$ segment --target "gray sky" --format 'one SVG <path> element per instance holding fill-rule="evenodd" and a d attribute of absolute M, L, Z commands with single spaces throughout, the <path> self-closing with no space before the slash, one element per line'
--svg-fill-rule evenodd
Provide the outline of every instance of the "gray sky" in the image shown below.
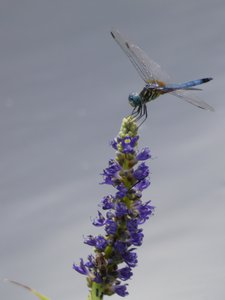
<path fill-rule="evenodd" d="M 129 299 L 179 300 L 224 299 L 225 293 L 225 199 L 224 155 L 225 151 L 225 111 L 223 87 L 225 78 L 224 65 L 225 41 L 224 37 L 225 19 L 225 0 L 204 1 L 162 0 L 66 1 L 2 0 L 0 6 L 0 126 L 1 145 L 0 150 L 0 277 L 7 277 L 28 284 L 55 300 L 87 299 L 86 279 L 72 270 L 72 263 L 87 255 L 92 249 L 83 244 L 83 235 L 93 234 L 90 218 L 95 216 L 100 198 L 113 191 L 109 187 L 98 185 L 101 180 L 100 174 L 114 154 L 108 142 L 117 135 L 122 119 L 131 111 L 126 98 L 130 91 L 140 91 L 144 84 L 127 58 L 112 39 L 109 33 L 111 28 L 117 28 L 133 40 L 168 71 L 178 82 L 210 76 L 214 77 L 213 81 L 204 85 L 200 96 L 217 110 L 213 113 L 204 111 L 171 96 L 163 96 L 148 106 L 149 117 L 142 128 L 140 146 L 149 146 L 154 157 L 150 162 L 152 186 L 144 194 L 144 201 L 151 199 L 156 208 L 155 216 L 144 226 L 145 240 L 139 251 L 139 264 L 129 285 Z M 21 289 L 0 282 L 0 299 L 32 300 L 34 296 Z"/>

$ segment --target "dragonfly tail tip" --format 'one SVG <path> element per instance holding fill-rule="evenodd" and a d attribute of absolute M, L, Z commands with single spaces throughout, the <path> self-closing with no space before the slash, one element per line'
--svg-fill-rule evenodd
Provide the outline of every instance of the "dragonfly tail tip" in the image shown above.
<path fill-rule="evenodd" d="M 203 81 L 205 83 L 210 81 L 214 79 L 211 77 L 207 77 L 209 78 L 204 78 Z"/>

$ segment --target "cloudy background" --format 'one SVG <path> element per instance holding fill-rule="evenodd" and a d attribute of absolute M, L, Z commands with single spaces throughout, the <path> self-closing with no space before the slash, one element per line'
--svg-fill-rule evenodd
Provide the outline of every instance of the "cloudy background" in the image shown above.
<path fill-rule="evenodd" d="M 111 27 L 117 28 L 137 43 L 179 81 L 195 79 L 207 76 L 215 77 L 213 81 L 204 85 L 201 97 L 217 110 L 213 113 L 204 111 L 171 96 L 164 96 L 149 105 L 149 117 L 141 129 L 141 146 L 150 146 L 153 158 L 150 162 L 152 187 L 143 195 L 146 201 L 151 199 L 156 207 L 155 215 L 145 226 L 145 242 L 139 250 L 139 264 L 129 285 L 129 299 L 179 300 L 224 299 L 225 295 L 225 158 L 225 107 L 224 103 L 225 61 L 225 0 L 204 1 L 184 0 L 119 0 L 108 1 L 98 0 L 30 1 L 2 0 L 0 4 L 0 225 L 0 278 L 7 277 L 30 285 L 54 300 L 86 299 L 88 293 L 84 277 L 72 271 L 72 263 L 87 255 L 92 250 L 82 243 L 83 236 L 93 232 L 90 219 L 96 215 L 97 205 L 102 197 L 113 190 L 109 187 L 98 185 L 101 180 L 100 173 L 114 153 L 108 143 L 118 132 L 122 118 L 131 111 L 127 101 L 127 95 L 131 90 L 138 91 L 143 87 L 143 83 L 133 67 L 109 34 Z M 11 300 L 25 300 L 35 298 L 25 290 L 0 282 L 0 299 Z"/>

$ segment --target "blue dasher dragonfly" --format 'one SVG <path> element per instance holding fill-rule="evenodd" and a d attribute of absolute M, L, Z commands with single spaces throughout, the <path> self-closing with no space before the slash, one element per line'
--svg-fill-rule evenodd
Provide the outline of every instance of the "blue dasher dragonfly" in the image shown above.
<path fill-rule="evenodd" d="M 194 87 L 209 81 L 213 79 L 210 77 L 194 80 L 182 83 L 172 83 L 170 78 L 164 70 L 155 62 L 148 57 L 143 50 L 123 37 L 119 31 L 113 30 L 111 34 L 113 38 L 126 54 L 137 71 L 146 84 L 140 93 L 133 92 L 129 94 L 128 99 L 130 104 L 133 108 L 132 114 L 135 118 L 137 120 L 144 118 L 141 124 L 145 121 L 148 115 L 147 112 L 147 108 L 146 104 L 164 94 L 169 93 L 186 101 L 200 108 L 212 111 L 215 109 L 202 100 L 198 99 L 191 91 L 195 90 L 202 90 Z"/>

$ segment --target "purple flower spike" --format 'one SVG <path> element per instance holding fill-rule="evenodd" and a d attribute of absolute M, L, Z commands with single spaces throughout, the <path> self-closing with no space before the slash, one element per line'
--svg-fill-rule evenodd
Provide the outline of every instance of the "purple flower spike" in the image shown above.
<path fill-rule="evenodd" d="M 108 166 L 104 170 L 102 174 L 104 184 L 112 185 L 115 190 L 114 194 L 103 197 L 99 206 L 105 212 L 104 216 L 99 210 L 97 216 L 92 223 L 96 227 L 100 227 L 105 230 L 103 235 L 94 236 L 90 235 L 85 239 L 84 243 L 94 248 L 94 255 L 89 255 L 86 264 L 81 258 L 80 265 L 73 265 L 74 270 L 82 274 L 87 276 L 88 287 L 93 291 L 97 284 L 101 293 L 101 297 L 96 295 L 97 299 L 101 300 L 105 294 L 109 296 L 116 294 L 122 297 L 128 296 L 127 285 L 122 282 L 128 280 L 133 276 L 133 269 L 137 266 L 138 260 L 136 248 L 142 245 L 144 236 L 143 229 L 139 227 L 153 214 L 154 207 L 150 205 L 150 201 L 142 203 L 142 191 L 150 185 L 149 176 L 149 169 L 145 161 L 151 157 L 149 149 L 145 148 L 138 153 L 138 144 L 139 136 L 137 135 L 138 127 L 131 117 L 127 117 L 123 122 L 119 136 L 112 141 L 111 145 L 116 151 L 116 158 L 109 160 Z"/>

